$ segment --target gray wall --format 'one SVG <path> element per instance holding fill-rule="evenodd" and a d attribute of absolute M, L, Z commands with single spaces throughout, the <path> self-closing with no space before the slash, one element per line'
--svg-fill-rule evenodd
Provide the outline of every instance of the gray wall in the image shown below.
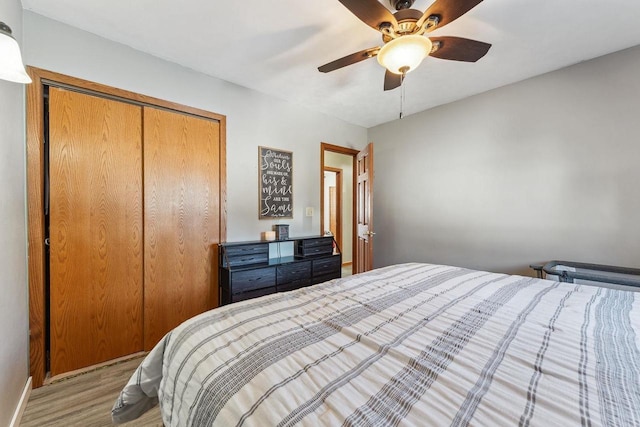
<path fill-rule="evenodd" d="M 28 378 L 28 318 L 27 295 L 25 179 L 24 110 L 24 85 L 0 80 L 0 235 L 2 239 L 0 248 L 0 426 L 8 426 L 15 411 L 19 400 Z M 12 28 L 13 34 L 20 44 L 22 33 L 22 8 L 19 0 L 0 1 L 0 19 Z"/>
<path fill-rule="evenodd" d="M 374 207 L 376 231 L 375 262 L 377 266 L 413 260 L 513 273 L 533 274 L 527 267 L 532 262 L 558 259 L 640 267 L 640 55 L 639 46 L 417 114 L 369 130 L 369 139 L 375 143 Z"/>
<path fill-rule="evenodd" d="M 260 239 L 260 231 L 271 230 L 273 223 L 290 223 L 290 236 L 302 236 L 320 233 L 319 185 L 318 180 L 320 167 L 319 148 L 321 141 L 353 148 L 363 147 L 366 143 L 366 129 L 259 93 L 191 70 L 33 13 L 24 11 L 24 48 L 25 62 L 30 65 L 222 114 L 227 116 L 227 173 L 228 241 Z M 294 219 L 258 221 L 258 149 L 259 145 L 292 151 L 294 168 Z M 314 207 L 314 217 L 305 217 L 305 207 Z"/>

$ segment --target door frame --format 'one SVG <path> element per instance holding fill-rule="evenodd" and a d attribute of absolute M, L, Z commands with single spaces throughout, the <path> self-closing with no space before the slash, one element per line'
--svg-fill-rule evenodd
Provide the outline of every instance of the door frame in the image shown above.
<path fill-rule="evenodd" d="M 26 86 L 26 134 L 27 168 L 27 221 L 28 261 L 30 374 L 34 388 L 43 385 L 46 374 L 46 322 L 44 218 L 44 115 L 44 86 L 54 86 L 68 89 L 139 105 L 145 105 L 218 121 L 220 125 L 220 212 L 220 242 L 226 241 L 226 116 L 144 95 L 34 67 L 27 66 L 27 72 L 34 83 Z M 217 245 L 213 253 L 217 260 Z"/>
<path fill-rule="evenodd" d="M 325 203 L 324 196 L 324 171 L 327 167 L 325 165 L 325 151 L 348 155 L 352 157 L 352 174 L 353 178 L 352 193 L 352 229 L 352 267 L 353 271 L 357 271 L 356 267 L 357 259 L 357 235 L 356 228 L 357 214 L 356 210 L 357 180 L 357 156 L 359 152 L 358 150 L 321 142 L 320 147 L 320 213 L 321 211 L 320 221 L 321 233 L 324 228 L 324 207 Z"/>

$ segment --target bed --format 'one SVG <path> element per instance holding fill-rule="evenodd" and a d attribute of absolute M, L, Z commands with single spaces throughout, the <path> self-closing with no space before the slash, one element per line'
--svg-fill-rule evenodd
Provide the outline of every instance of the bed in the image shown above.
<path fill-rule="evenodd" d="M 114 424 L 132 420 L 159 402 L 165 426 L 415 425 L 420 426 L 463 425 L 485 426 L 532 425 L 556 426 L 587 425 L 640 426 L 640 293 L 429 264 L 411 263 L 396 265 L 286 293 L 275 294 L 218 308 L 185 322 L 171 332 L 148 354 L 115 401 L 112 413 Z"/>

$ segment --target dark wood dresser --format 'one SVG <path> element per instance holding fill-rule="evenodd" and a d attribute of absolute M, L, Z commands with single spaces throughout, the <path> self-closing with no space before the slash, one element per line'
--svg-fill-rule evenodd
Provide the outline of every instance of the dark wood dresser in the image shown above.
<path fill-rule="evenodd" d="M 277 292 L 292 290 L 341 277 L 342 256 L 332 236 L 311 236 L 313 237 L 295 238 L 283 241 L 257 241 L 233 243 L 220 243 L 219 248 L 219 281 L 221 292 L 221 305 L 227 304 Z M 285 251 L 281 251 L 278 245 L 288 245 Z M 292 255 L 280 256 L 281 252 L 292 253 Z M 271 248 L 272 257 L 269 256 Z"/>

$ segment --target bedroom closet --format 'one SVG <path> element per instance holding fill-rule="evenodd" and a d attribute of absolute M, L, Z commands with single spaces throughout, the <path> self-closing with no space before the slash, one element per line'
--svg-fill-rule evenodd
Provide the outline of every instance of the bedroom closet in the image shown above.
<path fill-rule="evenodd" d="M 151 349 L 165 333 L 183 321 L 218 305 L 217 262 L 216 244 L 225 240 L 224 192 L 225 186 L 225 117 L 219 115 L 36 69 L 30 69 L 34 84 L 28 88 L 28 169 L 31 373 L 35 386 L 41 385 L 46 371 L 54 376 Z"/>

